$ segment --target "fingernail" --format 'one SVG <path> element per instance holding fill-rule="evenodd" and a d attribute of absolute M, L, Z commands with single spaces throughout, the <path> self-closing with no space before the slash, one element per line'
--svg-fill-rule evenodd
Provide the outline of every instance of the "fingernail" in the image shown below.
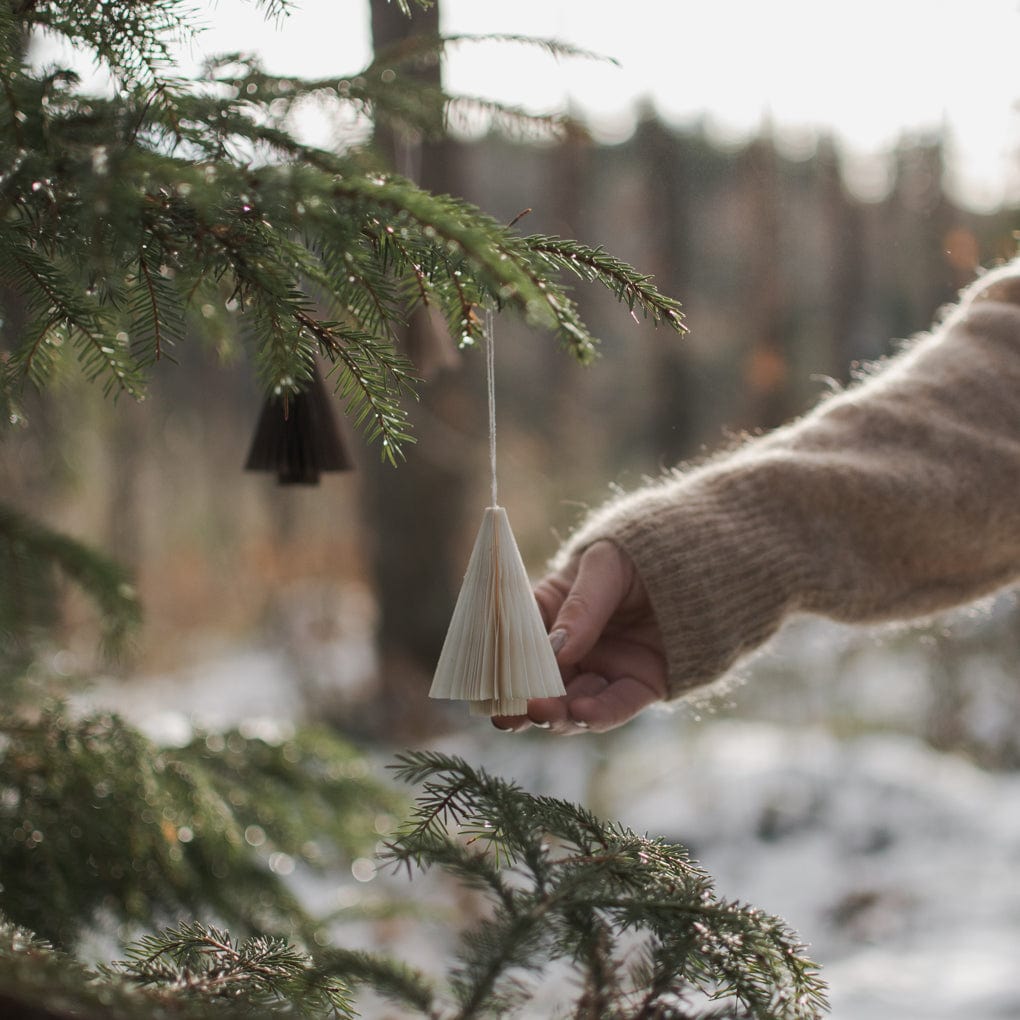
<path fill-rule="evenodd" d="M 558 629 L 549 634 L 549 639 L 554 655 L 558 653 L 564 645 L 567 639 L 567 632 L 562 629 Z"/>
<path fill-rule="evenodd" d="M 575 726 L 582 729 L 590 729 L 590 724 L 586 722 L 578 720 L 570 719 L 571 723 Z"/>
<path fill-rule="evenodd" d="M 499 732 L 510 733 L 514 732 L 514 728 L 501 726 L 493 722 L 492 724 L 494 728 L 498 730 Z"/>
<path fill-rule="evenodd" d="M 551 722 L 545 721 L 547 722 L 533 722 L 534 726 L 540 729 L 546 730 L 551 728 Z"/>

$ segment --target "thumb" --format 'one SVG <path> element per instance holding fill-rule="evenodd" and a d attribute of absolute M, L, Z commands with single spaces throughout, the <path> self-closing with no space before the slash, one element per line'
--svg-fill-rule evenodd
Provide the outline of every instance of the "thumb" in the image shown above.
<path fill-rule="evenodd" d="M 574 665 L 592 649 L 623 600 L 630 585 L 632 568 L 622 552 L 614 543 L 603 540 L 595 543 L 583 552 L 578 563 L 576 576 L 550 630 L 550 638 L 560 666 Z"/>

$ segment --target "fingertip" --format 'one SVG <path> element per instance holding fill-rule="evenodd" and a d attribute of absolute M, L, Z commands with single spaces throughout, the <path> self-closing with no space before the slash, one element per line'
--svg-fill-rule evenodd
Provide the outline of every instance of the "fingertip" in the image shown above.
<path fill-rule="evenodd" d="M 567 711 L 562 696 L 553 698 L 538 698 L 528 701 L 528 718 L 532 725 L 544 729 L 548 729 L 566 719 Z"/>
<path fill-rule="evenodd" d="M 531 724 L 531 720 L 526 716 L 494 716 L 490 718 L 491 725 L 498 731 L 505 733 L 515 733 L 528 728 Z"/>
<path fill-rule="evenodd" d="M 557 615 L 550 627 L 550 641 L 555 635 L 557 642 L 554 651 L 561 666 L 578 663 L 595 645 L 620 605 L 626 591 L 620 560 L 621 554 L 611 543 L 600 541 L 587 548 L 580 558 L 576 574 L 558 609 Z"/>
<path fill-rule="evenodd" d="M 574 725 L 586 729 L 597 729 L 597 724 L 603 720 L 605 713 L 597 696 L 590 696 L 582 695 L 572 699 L 569 708 L 569 720 Z"/>

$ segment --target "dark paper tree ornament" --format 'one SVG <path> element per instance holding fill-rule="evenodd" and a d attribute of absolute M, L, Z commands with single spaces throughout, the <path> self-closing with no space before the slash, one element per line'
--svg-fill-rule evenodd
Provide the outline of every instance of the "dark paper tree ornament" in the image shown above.
<path fill-rule="evenodd" d="M 491 310 L 486 312 L 486 344 L 491 482 L 491 505 L 486 508 L 435 673 L 429 696 L 468 701 L 472 715 L 524 715 L 529 698 L 562 696 L 566 691 L 524 565 L 504 508 L 498 505 L 497 493 L 494 382 L 494 353 Z"/>
<path fill-rule="evenodd" d="M 343 438 L 330 395 L 317 364 L 304 391 L 284 396 L 272 394 L 263 405 L 244 470 L 275 472 L 280 485 L 319 485 L 320 473 L 351 470 L 354 466 Z"/>

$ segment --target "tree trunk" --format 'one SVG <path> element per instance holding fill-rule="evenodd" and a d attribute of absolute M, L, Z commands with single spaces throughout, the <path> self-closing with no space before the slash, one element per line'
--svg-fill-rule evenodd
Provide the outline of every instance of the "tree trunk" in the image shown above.
<path fill-rule="evenodd" d="M 452 378 L 450 361 L 460 361 L 450 337 L 436 336 L 437 322 L 424 310 L 418 309 L 399 339 L 423 376 L 431 374 L 422 388 L 420 402 L 410 410 L 418 442 L 407 448 L 407 459 L 396 470 L 369 456 L 363 487 L 364 516 L 379 612 L 378 643 L 380 670 L 377 701 L 366 727 L 387 740 L 407 740 L 436 729 L 439 719 L 436 703 L 427 701 L 428 689 L 456 597 L 466 529 L 474 533 L 465 513 L 470 482 L 482 460 L 468 453 L 485 445 L 462 443 L 464 423 L 476 402 L 464 392 L 463 380 Z M 397 172 L 438 193 L 456 193 L 458 189 L 446 155 L 450 142 L 427 142 L 377 126 L 376 143 Z M 409 19 L 387 0 L 371 0 L 373 44 L 377 53 L 415 34 L 439 34 L 439 3 Z M 439 65 L 419 72 L 436 85 L 440 82 Z"/>

